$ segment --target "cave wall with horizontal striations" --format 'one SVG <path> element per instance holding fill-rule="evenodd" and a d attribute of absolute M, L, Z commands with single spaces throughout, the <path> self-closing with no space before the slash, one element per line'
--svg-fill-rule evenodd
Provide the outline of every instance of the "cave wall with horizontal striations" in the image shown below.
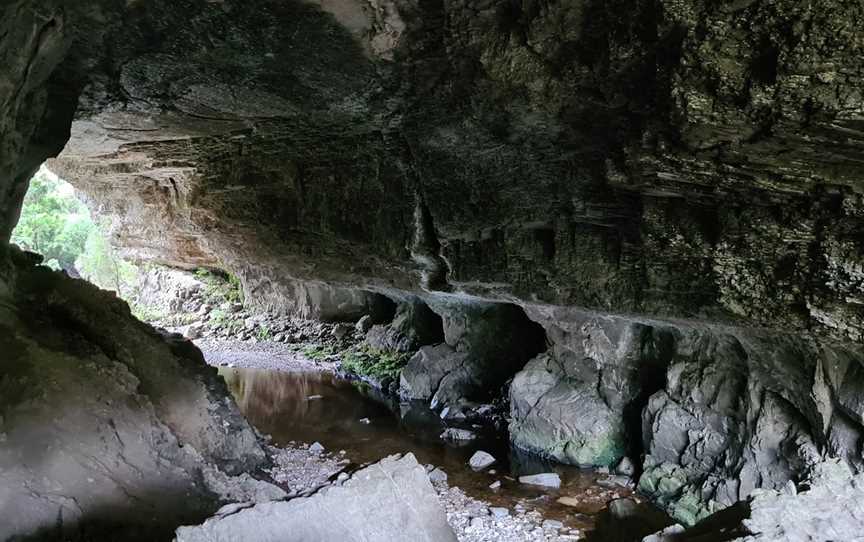
<path fill-rule="evenodd" d="M 268 0 L 77 2 L 6 0 L 0 6 L 0 168 L 0 241 L 6 244 L 29 178 L 43 160 L 85 194 L 91 208 L 109 223 L 113 243 L 132 258 L 186 268 L 217 267 L 240 276 L 249 302 L 259 308 L 334 319 L 357 317 L 383 294 L 397 300 L 413 295 L 456 303 L 467 297 L 515 303 L 544 328 L 553 346 L 516 377 L 559 386 L 569 370 L 589 383 L 605 373 L 580 356 L 596 337 L 619 340 L 630 349 L 601 360 L 627 389 L 612 403 L 592 395 L 585 400 L 606 407 L 613 446 L 582 446 L 562 460 L 616 459 L 632 445 L 632 429 L 618 426 L 638 396 L 645 488 L 689 522 L 744 495 L 751 486 L 779 487 L 797 474 L 798 450 L 845 457 L 855 467 L 861 462 L 861 343 L 864 339 L 864 38 L 864 6 L 853 0 L 744 0 L 720 3 L 707 0 L 431 0 L 328 1 Z M 693 459 L 687 449 L 705 443 L 672 433 L 682 424 L 702 432 L 707 443 L 746 449 L 750 438 L 783 436 L 730 466 L 720 452 Z M 655 388 L 640 390 L 628 367 L 662 345 L 665 353 Z M 728 398 L 709 396 L 717 376 L 735 388 Z M 0 268 L 0 302 L 14 294 L 15 285 Z M 785 367 L 795 376 L 787 383 L 770 380 Z M 601 320 L 584 332 L 586 313 Z M 798 392 L 816 397 L 796 405 Z M 561 393 L 583 393 L 579 382 Z"/>
<path fill-rule="evenodd" d="M 124 45 L 104 50 L 98 70 L 77 74 L 85 85 L 66 150 L 51 166 L 83 190 L 99 213 L 113 218 L 114 242 L 133 256 L 186 267 L 227 267 L 242 276 L 251 299 L 263 300 L 294 280 L 322 280 L 341 284 L 401 289 L 450 289 L 490 298 L 528 300 L 613 311 L 702 318 L 820 332 L 842 340 L 862 340 L 862 219 L 862 38 L 853 25 L 862 6 L 840 1 L 813 7 L 804 1 L 715 3 L 620 0 L 616 2 L 398 2 L 323 4 L 261 1 L 253 11 L 236 2 L 131 5 L 115 38 Z"/>

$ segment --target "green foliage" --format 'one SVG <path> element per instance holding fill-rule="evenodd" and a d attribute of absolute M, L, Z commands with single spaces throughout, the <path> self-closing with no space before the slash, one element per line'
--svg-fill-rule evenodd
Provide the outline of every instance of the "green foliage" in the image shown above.
<path fill-rule="evenodd" d="M 118 257 L 108 241 L 97 227 L 90 231 L 83 249 L 75 264 L 82 276 L 89 281 L 104 289 L 114 290 L 123 297 L 130 297 L 136 287 L 138 271 L 136 267 Z"/>
<path fill-rule="evenodd" d="M 330 356 L 334 355 L 336 353 L 334 348 L 329 345 L 312 345 L 303 348 L 303 354 L 307 357 L 314 360 L 323 360 Z"/>
<path fill-rule="evenodd" d="M 266 341 L 272 338 L 272 332 L 267 325 L 262 325 L 257 332 L 257 339 L 261 341 Z"/>
<path fill-rule="evenodd" d="M 411 357 L 412 353 L 390 352 L 381 351 L 364 345 L 360 350 L 352 350 L 342 354 L 342 361 L 341 366 L 343 370 L 362 376 L 367 376 L 381 380 L 385 378 L 398 379 L 401 371 Z"/>
<path fill-rule="evenodd" d="M 236 303 L 243 303 L 243 295 L 242 286 L 238 278 L 232 275 L 222 276 L 205 269 L 197 269 L 194 274 L 205 284 L 205 297 L 210 304 L 219 305 L 225 302 Z"/>
<path fill-rule="evenodd" d="M 218 308 L 211 311 L 209 317 L 209 322 L 212 327 L 217 327 L 227 329 L 229 333 L 233 334 L 239 332 L 243 326 L 243 322 L 221 309 Z"/>
<path fill-rule="evenodd" d="M 137 303 L 131 303 L 130 308 L 133 315 L 140 320 L 144 322 L 154 322 L 161 321 L 167 318 L 168 314 L 163 311 L 161 311 L 149 306 Z"/>
<path fill-rule="evenodd" d="M 45 265 L 53 269 L 76 270 L 86 279 L 102 288 L 114 290 L 124 297 L 131 297 L 137 281 L 137 268 L 119 258 L 90 216 L 86 206 L 76 198 L 72 187 L 43 169 L 32 179 L 23 203 L 20 219 L 12 235 L 12 241 L 23 248 L 42 254 L 45 259 Z"/>
<path fill-rule="evenodd" d="M 42 171 L 31 180 L 30 187 L 25 197 L 19 221 L 12 235 L 12 242 L 26 249 L 43 255 L 50 266 L 57 268 L 72 269 L 79 255 L 84 251 L 87 240 L 96 228 L 90 217 L 88 210 L 74 195 L 74 191 L 67 183 Z"/>

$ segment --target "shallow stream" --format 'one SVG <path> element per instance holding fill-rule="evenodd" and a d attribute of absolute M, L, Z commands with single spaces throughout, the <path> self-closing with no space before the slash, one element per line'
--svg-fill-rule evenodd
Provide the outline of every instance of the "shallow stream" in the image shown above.
<path fill-rule="evenodd" d="M 442 441 L 440 434 L 447 427 L 433 411 L 418 403 L 399 404 L 384 397 L 364 383 L 346 380 L 328 372 L 293 372 L 233 368 L 220 370 L 244 415 L 261 432 L 272 436 L 274 444 L 283 445 L 293 442 L 320 443 L 330 452 L 344 451 L 354 463 L 372 463 L 390 454 L 412 452 L 421 463 L 441 467 L 448 475 L 448 484 L 459 487 L 472 497 L 512 509 L 519 505 L 540 511 L 545 518 L 560 520 L 570 527 L 588 530 L 593 528 L 597 515 L 611 499 L 631 495 L 631 490 L 617 486 L 609 487 L 596 483 L 605 476 L 594 471 L 545 462 L 512 450 L 505 435 L 483 428 L 473 427 L 479 438 L 463 444 Z M 563 484 L 558 490 L 519 484 L 517 476 L 552 471 L 559 473 Z M 498 460 L 491 470 L 475 473 L 468 465 L 469 458 L 477 450 L 488 451 Z M 488 486 L 497 480 L 501 481 L 501 489 L 493 490 Z M 569 497 L 569 506 L 557 502 L 560 497 Z"/>

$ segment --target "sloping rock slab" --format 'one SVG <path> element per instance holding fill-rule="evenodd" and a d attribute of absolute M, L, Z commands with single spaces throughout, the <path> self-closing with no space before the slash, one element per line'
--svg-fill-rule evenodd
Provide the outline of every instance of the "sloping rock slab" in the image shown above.
<path fill-rule="evenodd" d="M 838 460 L 828 460 L 814 466 L 804 482 L 796 488 L 791 482 L 782 490 L 756 490 L 749 499 L 714 514 L 688 530 L 677 524 L 643 539 L 644 542 L 795 542 L 864 541 L 864 474 L 853 475 L 846 464 Z"/>
<path fill-rule="evenodd" d="M 391 456 L 356 473 L 342 485 L 331 486 L 312 496 L 289 501 L 260 504 L 226 517 L 210 519 L 200 526 L 178 528 L 175 542 L 212 542 L 246 540 L 281 542 L 295 541 L 312 542 L 385 540 L 394 542 L 455 541 L 456 537 L 447 523 L 446 517 L 424 468 L 419 465 L 411 453 L 401 457 Z"/>

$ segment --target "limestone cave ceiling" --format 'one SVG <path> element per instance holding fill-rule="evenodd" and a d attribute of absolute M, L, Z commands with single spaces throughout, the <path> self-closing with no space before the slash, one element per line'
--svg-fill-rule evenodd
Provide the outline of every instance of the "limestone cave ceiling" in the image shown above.
<path fill-rule="evenodd" d="M 451 291 L 509 300 L 579 306 L 611 312 L 702 318 L 817 332 L 841 340 L 864 340 L 864 32 L 864 5 L 856 1 L 575 0 L 571 1 L 391 0 L 78 2 L 7 0 L 0 3 L 0 112 L 4 121 L 0 166 L 13 175 L 0 178 L 0 204 L 13 209 L 35 166 L 64 149 L 49 165 L 83 192 L 99 215 L 111 221 L 112 241 L 133 257 L 185 267 L 210 266 L 238 273 L 253 303 L 272 304 L 297 279 L 391 291 Z M 14 220 L 5 219 L 1 229 L 5 241 Z"/>

